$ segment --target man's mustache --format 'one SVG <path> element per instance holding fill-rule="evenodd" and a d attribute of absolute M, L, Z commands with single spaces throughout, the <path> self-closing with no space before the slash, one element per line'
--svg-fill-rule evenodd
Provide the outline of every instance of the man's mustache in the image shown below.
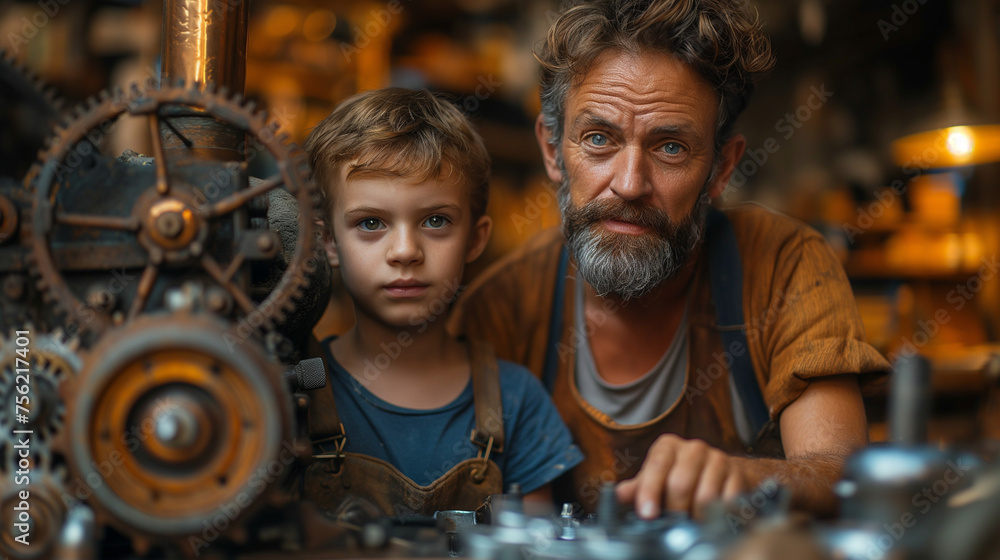
<path fill-rule="evenodd" d="M 572 220 L 579 225 L 587 225 L 606 220 L 614 220 L 632 223 L 649 229 L 661 236 L 667 235 L 676 228 L 667 214 L 663 211 L 640 202 L 633 202 L 616 199 L 602 199 L 592 201 L 577 209 L 573 213 Z"/>

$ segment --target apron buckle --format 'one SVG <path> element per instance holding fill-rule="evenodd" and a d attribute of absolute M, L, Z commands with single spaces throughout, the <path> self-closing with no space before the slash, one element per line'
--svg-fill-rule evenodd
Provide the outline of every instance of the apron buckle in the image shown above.
<path fill-rule="evenodd" d="M 337 463 L 345 458 L 344 450 L 347 438 L 343 423 L 340 423 L 340 434 L 316 440 L 313 440 L 312 444 L 316 445 L 333 441 L 335 447 L 332 452 L 324 452 L 312 455 L 314 459 L 334 459 Z"/>
<path fill-rule="evenodd" d="M 485 479 L 489 458 L 493 448 L 494 440 L 493 436 L 489 436 L 488 440 L 484 443 L 481 438 L 485 435 L 481 432 L 477 433 L 477 430 L 473 430 L 469 440 L 480 448 L 476 458 L 482 460 L 482 464 L 473 469 L 471 473 L 474 483 L 482 483 Z"/>

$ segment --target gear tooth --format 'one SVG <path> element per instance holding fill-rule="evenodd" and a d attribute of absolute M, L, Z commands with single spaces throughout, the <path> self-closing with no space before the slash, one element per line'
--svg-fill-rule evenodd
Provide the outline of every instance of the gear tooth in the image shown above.
<path fill-rule="evenodd" d="M 245 103 L 244 107 L 247 111 L 247 112 L 251 113 L 255 112 L 257 108 L 257 104 L 256 101 L 252 100 L 247 100 Z"/>
<path fill-rule="evenodd" d="M 285 322 L 286 318 L 286 310 L 280 309 L 273 313 L 271 320 L 275 323 L 280 324 Z"/>
<path fill-rule="evenodd" d="M 87 98 L 86 102 L 85 107 L 92 110 L 94 108 L 99 105 L 99 100 L 96 96 L 92 95 Z"/>
<path fill-rule="evenodd" d="M 241 106 L 245 105 L 244 101 L 244 97 L 242 93 L 237 92 L 233 96 L 232 94 L 231 101 L 235 104 Z"/>
<path fill-rule="evenodd" d="M 213 92 L 224 98 L 228 98 L 230 93 L 229 88 L 225 86 L 215 88 L 213 84 L 212 88 L 216 91 Z"/>
<path fill-rule="evenodd" d="M 102 102 L 106 102 L 110 101 L 112 97 L 112 93 L 111 91 L 107 89 L 103 89 L 99 94 L 100 101 Z"/>

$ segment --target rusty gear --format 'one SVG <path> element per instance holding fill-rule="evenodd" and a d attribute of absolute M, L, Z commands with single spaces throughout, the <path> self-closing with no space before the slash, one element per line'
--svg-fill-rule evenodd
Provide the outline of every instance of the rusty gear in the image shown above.
<path fill-rule="evenodd" d="M 126 328 L 112 330 L 86 355 L 83 371 L 74 384 L 65 387 L 65 398 L 71 403 L 68 415 L 69 460 L 75 495 L 84 495 L 101 523 L 110 523 L 130 536 L 139 551 L 154 543 L 171 543 L 193 553 L 222 536 L 238 541 L 245 536 L 242 524 L 262 503 L 281 504 L 280 483 L 291 473 L 299 455 L 308 452 L 294 440 L 292 398 L 279 367 L 255 345 L 247 345 L 234 353 L 225 344 L 225 323 L 205 314 L 139 317 Z"/>
<path fill-rule="evenodd" d="M 32 210 L 29 265 L 43 294 L 74 327 L 99 335 L 110 327 L 166 305 L 150 298 L 163 296 L 157 282 L 179 266 L 199 267 L 210 282 L 224 289 L 233 301 L 241 323 L 268 331 L 284 321 L 309 283 L 309 270 L 314 270 L 315 226 L 313 220 L 319 196 L 304 156 L 278 130 L 278 125 L 240 98 L 179 86 L 144 92 L 134 85 L 130 92 L 105 92 L 77 110 L 76 115 L 59 128 L 30 176 L 34 176 L 34 202 Z M 278 173 L 256 184 L 240 186 L 218 200 L 202 197 L 203 184 L 195 185 L 181 178 L 182 166 L 171 165 L 164 154 L 160 124 L 170 128 L 170 115 L 178 109 L 198 111 L 246 132 L 277 160 Z M 78 213 L 72 205 L 64 205 L 58 196 L 66 191 L 78 200 L 90 193 L 73 193 L 63 175 L 86 166 L 109 127 L 124 114 L 148 118 L 155 156 L 141 164 L 155 169 L 155 182 L 133 200 L 122 203 L 121 198 L 96 204 L 132 204 L 124 212 Z M 281 278 L 266 295 L 254 294 L 236 277 L 249 261 L 275 257 L 256 250 L 262 236 L 274 235 L 266 229 L 246 229 L 246 218 L 267 205 L 266 196 L 283 188 L 297 203 L 299 232 Z M 99 262 L 106 279 L 95 284 L 102 287 L 112 283 L 108 254 L 118 259 L 119 267 L 143 268 L 127 302 L 109 296 L 106 289 L 84 294 L 74 293 L 64 275 L 70 259 L 83 271 Z M 93 244 L 93 254 L 80 254 L 80 247 L 69 257 L 60 257 L 53 237 L 56 230 L 72 232 L 75 237 L 104 240 Z M 232 246 L 213 254 L 215 226 L 222 224 L 233 234 Z M 245 163 L 229 163 L 227 169 L 239 171 Z M 99 235 L 119 235 L 109 244 Z M 120 303 L 122 310 L 111 312 Z"/>

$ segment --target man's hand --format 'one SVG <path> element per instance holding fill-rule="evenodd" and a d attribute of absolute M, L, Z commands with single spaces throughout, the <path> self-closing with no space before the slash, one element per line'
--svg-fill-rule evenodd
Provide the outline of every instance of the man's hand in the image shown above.
<path fill-rule="evenodd" d="M 617 494 L 621 502 L 635 502 L 636 512 L 643 518 L 656 517 L 664 507 L 669 510 L 690 511 L 697 517 L 703 516 L 705 506 L 716 498 L 732 499 L 772 477 L 792 491 L 792 507 L 821 515 L 833 515 L 839 502 L 831 491 L 848 456 L 867 444 L 867 431 L 864 408 L 856 377 L 850 374 L 812 380 L 803 394 L 786 408 L 780 418 L 781 437 L 787 459 L 733 457 L 698 440 L 685 440 L 673 434 L 662 435 L 652 444 L 637 477 L 619 483 Z"/>
<path fill-rule="evenodd" d="M 620 482 L 616 490 L 619 501 L 625 503 L 634 503 L 640 517 L 648 519 L 657 517 L 663 509 L 690 512 L 697 518 L 702 518 L 707 505 L 718 498 L 732 499 L 747 490 L 747 480 L 737 460 L 720 450 L 714 448 L 700 440 L 686 440 L 673 434 L 664 434 L 659 437 L 650 448 L 646 458 L 636 477 Z"/>

